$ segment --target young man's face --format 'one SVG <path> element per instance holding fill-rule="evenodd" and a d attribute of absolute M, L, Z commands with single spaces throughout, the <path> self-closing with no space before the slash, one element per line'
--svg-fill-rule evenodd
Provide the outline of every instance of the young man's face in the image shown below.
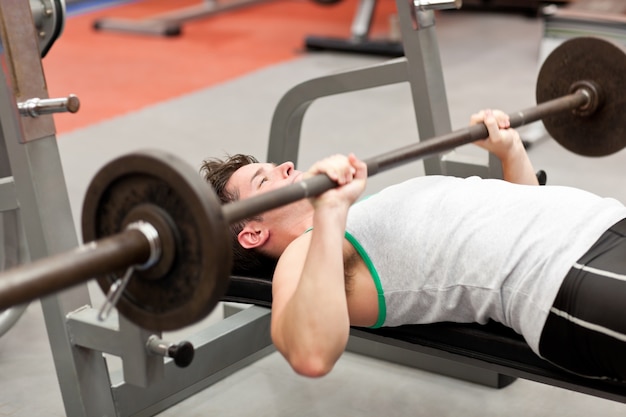
<path fill-rule="evenodd" d="M 294 182 L 301 180 L 303 172 L 294 169 L 294 165 L 290 161 L 280 165 L 276 165 L 268 163 L 254 163 L 243 166 L 233 173 L 227 184 L 227 188 L 231 191 L 235 189 L 239 191 L 239 197 L 241 200 L 288 185 Z"/>
<path fill-rule="evenodd" d="M 244 248 L 250 249 L 257 248 L 267 255 L 278 258 L 284 250 L 296 237 L 301 235 L 307 228 L 311 227 L 313 211 L 313 207 L 307 199 L 302 199 L 288 205 L 282 206 L 260 214 L 260 220 L 249 221 L 238 236 L 239 242 Z M 242 200 L 286 186 L 303 179 L 303 172 L 294 169 L 293 163 L 288 162 L 277 166 L 267 163 L 253 163 L 239 168 L 231 177 L 227 184 L 227 189 L 231 192 L 237 190 L 239 194 L 239 199 Z"/>

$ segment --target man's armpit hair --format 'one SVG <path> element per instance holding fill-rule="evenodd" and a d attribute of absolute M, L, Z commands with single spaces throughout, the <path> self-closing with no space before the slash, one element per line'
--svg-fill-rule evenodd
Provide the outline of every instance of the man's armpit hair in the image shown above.
<path fill-rule="evenodd" d="M 352 248 L 348 252 L 344 254 L 344 266 L 345 290 L 348 295 L 352 292 L 353 288 L 352 289 L 353 280 L 355 272 L 355 265 L 357 264 L 359 257 L 357 251 Z"/>

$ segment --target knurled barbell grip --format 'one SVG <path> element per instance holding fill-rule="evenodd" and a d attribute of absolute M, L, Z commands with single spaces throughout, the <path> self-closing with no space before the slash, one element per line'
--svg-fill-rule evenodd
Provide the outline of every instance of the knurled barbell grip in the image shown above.
<path fill-rule="evenodd" d="M 301 199 L 316 196 L 337 186 L 327 175 L 318 175 L 308 179 L 246 199 L 226 204 L 221 208 L 225 221 L 229 224 L 244 220 L 267 211 L 292 203 Z M 488 136 L 488 130 L 484 124 L 477 124 L 430 139 L 403 147 L 364 161 L 367 165 L 368 177 L 415 160 L 426 158 L 478 140 Z M 542 103 L 536 106 L 509 115 L 511 127 L 515 128 L 539 120 L 544 117 L 564 111 L 570 111 L 587 105 L 590 100 L 590 93 L 583 87 L 570 94 Z"/>
<path fill-rule="evenodd" d="M 140 229 L 128 229 L 120 233 L 80 246 L 73 250 L 37 260 L 3 272 L 0 281 L 0 310 L 6 309 L 12 306 L 32 301 L 36 299 L 87 281 L 95 276 L 125 269 L 132 265 L 142 265 L 151 258 L 151 245 L 145 234 Z"/>

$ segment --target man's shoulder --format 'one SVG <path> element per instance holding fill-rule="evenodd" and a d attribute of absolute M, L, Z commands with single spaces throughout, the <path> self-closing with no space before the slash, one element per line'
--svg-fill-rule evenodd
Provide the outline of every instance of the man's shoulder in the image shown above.
<path fill-rule="evenodd" d="M 280 275 L 281 271 L 289 270 L 297 266 L 301 269 L 305 259 L 310 243 L 311 238 L 313 231 L 310 231 L 299 236 L 290 242 L 278 260 L 274 279 L 276 275 Z"/>

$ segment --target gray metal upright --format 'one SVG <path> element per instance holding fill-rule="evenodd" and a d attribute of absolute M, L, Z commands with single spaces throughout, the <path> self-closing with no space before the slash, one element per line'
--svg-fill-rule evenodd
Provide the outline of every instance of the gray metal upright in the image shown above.
<path fill-rule="evenodd" d="M 76 247 L 78 242 L 57 145 L 55 127 L 51 114 L 44 114 L 37 117 L 21 117 L 17 104 L 33 98 L 48 99 L 47 85 L 43 73 L 38 42 L 29 2 L 21 1 L 1 0 L 0 5 L 1 59 L 3 63 L 0 73 L 0 123 L 3 146 L 2 150 L 8 163 L 29 254 L 33 260 Z M 107 371 L 102 355 L 98 352 L 81 349 L 71 343 L 65 324 L 65 316 L 70 312 L 90 303 L 86 287 L 79 287 L 66 292 L 62 297 L 52 296 L 41 300 L 51 347 L 66 410 L 68 415 L 96 415 L 87 411 L 96 407 L 101 411 L 98 415 L 114 415 L 114 405 L 108 382 Z M 80 384 L 84 370 L 99 376 L 90 384 Z"/>
<path fill-rule="evenodd" d="M 451 125 L 443 73 L 435 27 L 435 14 L 433 10 L 419 10 L 415 4 L 420 3 L 404 0 L 396 1 L 405 56 L 407 60 L 407 78 L 411 92 L 420 140 L 425 140 L 451 131 Z M 425 174 L 442 174 L 442 169 L 439 156 L 424 159 Z"/>

